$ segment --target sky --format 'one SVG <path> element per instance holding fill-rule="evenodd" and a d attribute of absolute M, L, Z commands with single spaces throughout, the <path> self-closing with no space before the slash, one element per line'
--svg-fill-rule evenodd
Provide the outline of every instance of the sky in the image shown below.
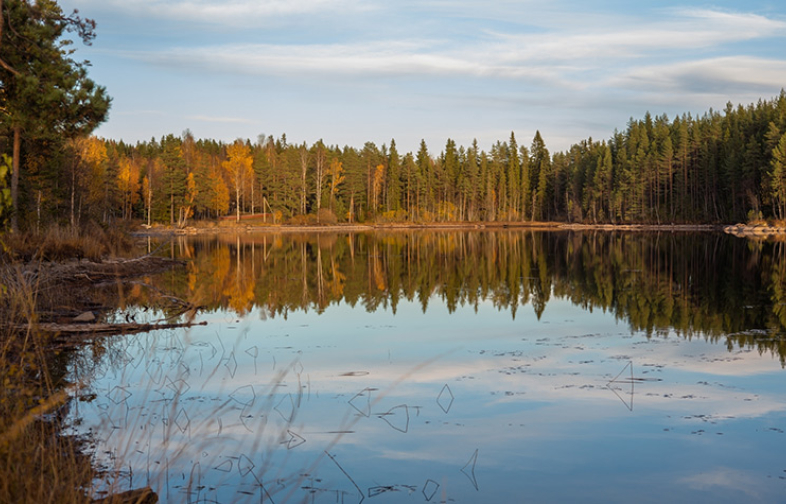
<path fill-rule="evenodd" d="M 549 0 L 139 0 L 64 0 L 59 3 L 68 14 L 74 9 L 97 22 L 97 37 L 91 46 L 76 45 L 75 59 L 91 61 L 90 76 L 114 97 L 109 118 L 94 134 L 133 143 L 189 130 L 197 137 L 227 141 L 286 134 L 288 142 L 312 144 L 321 138 L 326 144 L 362 148 L 366 142 L 389 145 L 393 138 L 400 152 L 416 151 L 422 138 L 433 155 L 442 151 L 449 138 L 466 147 L 476 138 L 482 150 L 515 134 L 519 145 L 529 145 L 537 129 L 552 152 L 563 150 L 586 138 L 605 139 L 648 111 L 654 115 L 704 114 L 711 108 L 721 111 L 728 102 L 744 105 L 776 97 L 786 85 L 786 5 L 782 0 L 718 0 L 711 3 L 661 0 Z"/>

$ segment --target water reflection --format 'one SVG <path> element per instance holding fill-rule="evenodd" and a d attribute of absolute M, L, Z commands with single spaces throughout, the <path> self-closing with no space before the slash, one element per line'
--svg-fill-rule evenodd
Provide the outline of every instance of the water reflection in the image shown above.
<path fill-rule="evenodd" d="M 74 413 L 96 437 L 101 460 L 113 467 L 112 480 L 124 488 L 151 484 L 165 502 L 519 502 L 777 501 L 785 489 L 786 409 L 778 344 L 780 328 L 775 299 L 779 248 L 766 244 L 751 248 L 744 242 L 713 235 L 632 236 L 517 233 L 396 233 L 387 235 L 255 236 L 246 241 L 224 237 L 176 242 L 173 249 L 191 260 L 188 271 L 144 282 L 206 307 L 198 316 L 210 321 L 209 326 L 115 338 L 86 350 L 74 372 L 87 385 Z M 757 339 L 746 341 L 725 331 L 742 332 Z M 143 301 L 145 289 L 133 294 Z"/>
<path fill-rule="evenodd" d="M 189 267 L 150 282 L 211 312 L 231 311 L 241 316 L 259 307 L 263 316 L 285 316 L 296 310 L 324 312 L 331 304 L 345 303 L 372 311 L 388 307 L 395 313 L 400 300 L 417 301 L 425 313 L 432 298 L 438 298 L 452 313 L 460 307 L 489 303 L 515 318 L 522 307 L 530 306 L 539 318 L 552 298 L 566 299 L 586 310 L 602 309 L 627 322 L 632 330 L 653 334 L 674 331 L 686 337 L 703 336 L 716 341 L 721 338 L 733 349 L 737 344 L 775 353 L 786 364 L 786 251 L 784 242 L 750 242 L 720 234 L 671 233 L 637 234 L 551 232 L 401 232 L 346 234 L 230 235 L 178 239 L 170 244 L 173 256 L 189 259 Z M 146 290 L 137 287 L 131 297 L 146 305 Z"/>

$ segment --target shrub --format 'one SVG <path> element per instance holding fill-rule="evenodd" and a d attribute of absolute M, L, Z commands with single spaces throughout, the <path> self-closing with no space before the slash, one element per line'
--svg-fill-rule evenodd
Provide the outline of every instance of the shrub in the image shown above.
<path fill-rule="evenodd" d="M 333 211 L 329 209 L 325 208 L 320 208 L 317 215 L 317 219 L 318 223 L 326 225 L 332 225 L 337 223 L 338 221 L 337 217 Z"/>

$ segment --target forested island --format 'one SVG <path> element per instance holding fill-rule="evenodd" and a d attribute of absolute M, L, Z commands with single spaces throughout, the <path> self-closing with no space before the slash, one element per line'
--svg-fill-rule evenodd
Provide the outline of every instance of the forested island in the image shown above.
<path fill-rule="evenodd" d="M 723 112 L 711 110 L 699 118 L 686 114 L 671 120 L 665 115 L 631 119 L 624 131 L 615 131 L 608 140 L 585 139 L 563 152 L 551 153 L 539 131 L 527 146 L 520 145 L 514 133 L 484 150 L 477 142 L 461 147 L 449 138 L 439 152 L 422 141 L 417 152 L 399 153 L 395 141 L 378 146 L 368 141 L 362 148 L 288 142 L 286 135 L 225 143 L 195 137 L 188 131 L 134 144 L 91 136 L 29 138 L 21 144 L 22 170 L 19 215 L 29 228 L 57 218 L 75 225 L 86 220 L 140 219 L 149 224 L 187 225 L 188 221 L 257 215 L 260 222 L 297 224 L 361 222 L 557 221 L 575 223 L 631 223 L 668 224 L 725 223 L 765 219 L 782 220 L 786 214 L 786 92 L 776 98 L 745 106 L 728 105 Z M 7 151 L 12 134 L 6 128 L 2 150 Z"/>

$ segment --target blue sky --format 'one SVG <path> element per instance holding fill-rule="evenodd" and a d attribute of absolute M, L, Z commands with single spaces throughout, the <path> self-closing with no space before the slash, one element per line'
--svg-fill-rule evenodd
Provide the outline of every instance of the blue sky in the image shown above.
<path fill-rule="evenodd" d="M 440 153 L 449 137 L 466 146 L 476 137 L 483 150 L 514 132 L 520 145 L 528 145 L 538 128 L 552 151 L 565 149 L 584 138 L 604 139 L 647 111 L 657 114 L 703 113 L 710 108 L 722 109 L 728 101 L 745 104 L 775 97 L 786 84 L 786 4 L 780 0 L 717 1 L 712 3 L 655 1 L 492 0 L 62 0 L 63 10 L 79 9 L 82 16 L 96 19 L 98 36 L 91 47 L 79 45 L 75 57 L 92 61 L 91 76 L 114 97 L 109 120 L 95 132 L 100 136 L 134 142 L 190 129 L 196 137 L 224 140 L 286 134 L 289 141 L 360 147 L 369 140 L 380 146 L 394 138 L 400 151 L 414 151 L 424 138 L 433 154 Z"/>

